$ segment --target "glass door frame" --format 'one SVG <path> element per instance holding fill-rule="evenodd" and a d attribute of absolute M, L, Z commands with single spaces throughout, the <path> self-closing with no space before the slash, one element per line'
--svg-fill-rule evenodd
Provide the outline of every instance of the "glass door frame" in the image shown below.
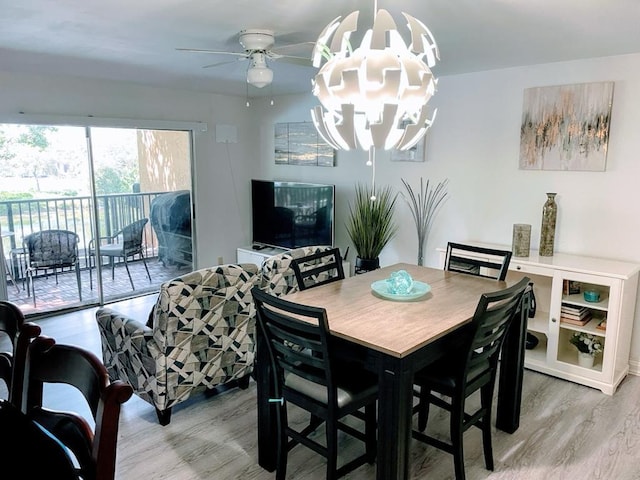
<path fill-rule="evenodd" d="M 67 126 L 84 128 L 87 145 L 87 151 L 90 173 L 92 208 L 94 217 L 97 221 L 97 207 L 90 142 L 88 137 L 90 128 L 94 127 L 113 128 L 127 128 L 141 130 L 155 130 L 182 131 L 189 134 L 190 163 L 189 167 L 191 200 L 190 204 L 192 243 L 192 264 L 194 269 L 197 264 L 197 243 L 196 226 L 194 220 L 194 200 L 196 193 L 195 174 L 197 154 L 196 143 L 196 136 L 203 133 L 207 132 L 207 124 L 200 122 L 192 122 L 165 120 L 146 120 L 106 117 L 92 117 L 22 114 L 15 119 L 11 116 L 0 118 L 0 123 L 9 124 L 53 126 Z M 87 302 L 67 308 L 63 307 L 60 311 L 52 312 L 36 313 L 32 316 L 47 316 L 70 310 L 77 310 L 105 304 L 104 292 L 100 288 L 97 302 Z M 5 279 L 0 287 L 0 299 L 8 299 L 8 289 L 14 285 L 8 283 L 6 267 L 3 260 L 0 265 L 0 274 L 4 275 Z M 97 238 L 96 231 L 97 227 L 95 222 L 92 226 L 94 237 Z M 106 302 L 122 300 L 122 297 Z M 99 275 L 98 269 L 95 276 Z"/>

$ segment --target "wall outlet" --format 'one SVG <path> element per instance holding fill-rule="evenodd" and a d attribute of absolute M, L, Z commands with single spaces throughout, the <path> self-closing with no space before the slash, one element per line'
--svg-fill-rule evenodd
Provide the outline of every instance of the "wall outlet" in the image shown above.
<path fill-rule="evenodd" d="M 223 257 L 221 256 L 219 256 L 218 259 L 218 265 L 222 265 L 224 263 L 223 261 Z"/>

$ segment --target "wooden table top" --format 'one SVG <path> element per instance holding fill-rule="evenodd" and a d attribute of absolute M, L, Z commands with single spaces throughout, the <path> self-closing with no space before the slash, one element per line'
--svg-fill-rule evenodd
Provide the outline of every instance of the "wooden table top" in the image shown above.
<path fill-rule="evenodd" d="M 472 318 L 481 294 L 506 288 L 506 283 L 490 279 L 408 264 L 400 263 L 360 275 L 288 295 L 286 299 L 297 303 L 326 308 L 331 334 L 394 356 L 402 358 L 464 324 Z M 393 271 L 407 270 L 413 279 L 427 283 L 431 286 L 431 292 L 413 301 L 398 301 L 386 299 L 373 292 L 370 285 L 375 281 L 387 279 Z"/>

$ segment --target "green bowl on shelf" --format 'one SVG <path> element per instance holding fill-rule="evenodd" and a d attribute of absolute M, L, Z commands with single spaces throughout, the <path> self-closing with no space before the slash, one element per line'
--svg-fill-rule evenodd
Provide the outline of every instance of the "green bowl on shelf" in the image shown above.
<path fill-rule="evenodd" d="M 600 300 L 600 295 L 598 291 L 585 290 L 583 295 L 586 302 L 599 302 Z"/>

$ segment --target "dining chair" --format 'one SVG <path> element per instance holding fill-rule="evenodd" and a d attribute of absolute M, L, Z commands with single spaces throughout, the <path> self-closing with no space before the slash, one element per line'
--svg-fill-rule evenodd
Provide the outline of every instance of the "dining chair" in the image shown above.
<path fill-rule="evenodd" d="M 293 265 L 295 259 L 304 257 L 332 249 L 334 247 L 321 245 L 310 246 L 302 247 L 287 251 L 271 256 L 264 261 L 260 269 L 261 285 L 264 290 L 276 296 L 280 296 L 295 292 L 300 290 L 298 281 L 294 270 Z"/>
<path fill-rule="evenodd" d="M 453 455 L 456 480 L 465 479 L 464 463 L 463 434 L 473 425 L 482 431 L 484 456 L 486 468 L 492 471 L 494 467 L 491 436 L 491 420 L 493 395 L 500 351 L 507 330 L 513 318 L 527 311 L 521 308 L 523 295 L 529 283 L 529 278 L 525 277 L 516 284 L 508 288 L 481 295 L 471 322 L 460 329 L 457 346 L 443 357 L 415 374 L 414 383 L 417 387 L 415 393 L 419 400 L 413 411 L 418 414 L 418 428 L 412 432 L 414 438 L 440 449 Z M 449 443 L 424 433 L 427 425 L 430 404 L 448 411 L 450 415 L 450 439 Z M 480 397 L 480 407 L 472 413 L 466 413 L 469 406 L 467 399 L 478 390 Z"/>
<path fill-rule="evenodd" d="M 111 236 L 100 237 L 99 253 L 100 257 L 109 257 L 111 266 L 112 280 L 115 278 L 115 259 L 122 258 L 133 290 L 135 290 L 135 286 L 129 269 L 128 262 L 129 258 L 138 255 L 142 261 L 150 282 L 152 281 L 146 262 L 144 253 L 143 238 L 144 228 L 148 222 L 148 218 L 144 218 L 135 221 L 129 224 Z M 89 265 L 90 287 L 93 288 L 92 281 L 92 261 L 97 255 L 97 249 L 93 238 L 89 244 Z"/>
<path fill-rule="evenodd" d="M 6 351 L 0 351 L 0 380 L 4 380 L 7 390 L 7 400 L 12 401 L 15 396 L 20 397 L 22 386 L 21 380 L 24 376 L 24 369 L 27 347 L 31 340 L 41 334 L 41 328 L 34 323 L 26 321 L 24 315 L 17 305 L 7 301 L 0 301 L 0 345 L 8 343 Z M 21 381 L 13 382 L 14 376 Z"/>
<path fill-rule="evenodd" d="M 57 344 L 52 338 L 39 336 L 29 344 L 21 397 L 14 400 L 13 404 L 18 405 L 27 418 L 36 423 L 63 445 L 70 454 L 79 477 L 85 480 L 113 480 L 115 476 L 118 431 L 121 405 L 132 396 L 132 386 L 118 380 L 111 382 L 106 368 L 92 352 L 76 346 Z M 86 410 L 92 418 L 85 418 L 80 412 L 60 408 L 61 402 L 74 392 L 67 390 L 54 402 L 52 384 L 61 384 L 77 389 L 86 403 Z"/>
<path fill-rule="evenodd" d="M 341 256 L 339 248 L 332 248 L 327 250 L 320 250 L 311 254 L 301 257 L 293 257 L 291 265 L 295 274 L 299 290 L 303 290 L 340 280 L 345 278 Z"/>
<path fill-rule="evenodd" d="M 72 459 L 68 454 L 66 447 L 36 423 L 23 414 L 18 408 L 8 401 L 0 399 L 0 462 L 3 466 L 2 473 L 3 480 L 36 480 L 50 478 L 58 480 L 79 480 Z"/>
<path fill-rule="evenodd" d="M 27 252 L 27 291 L 29 295 L 33 294 L 33 303 L 35 308 L 36 302 L 34 279 L 40 269 L 46 272 L 53 269 L 57 285 L 58 281 L 58 269 L 71 268 L 75 269 L 79 298 L 82 302 L 82 294 L 78 253 L 79 236 L 74 232 L 66 230 L 52 229 L 32 233 L 24 237 L 23 243 Z"/>
<path fill-rule="evenodd" d="M 445 270 L 476 275 L 484 277 L 496 279 L 501 281 L 505 279 L 507 274 L 510 261 L 512 255 L 511 251 L 458 243 L 449 242 L 447 246 L 445 261 Z"/>
<path fill-rule="evenodd" d="M 257 315 L 259 330 L 267 350 L 274 381 L 273 408 L 277 408 L 278 455 L 276 473 L 277 480 L 284 480 L 286 475 L 288 452 L 299 443 L 327 458 L 326 479 L 336 479 L 366 463 L 374 463 L 376 454 L 376 405 L 378 394 L 376 376 L 360 368 L 339 368 L 334 359 L 336 352 L 329 329 L 326 309 L 297 304 L 272 295 L 256 286 L 252 289 Z M 339 429 L 364 442 L 364 453 L 338 467 L 338 433 Z M 308 424 L 303 429 L 295 428 L 289 421 L 287 403 L 295 405 L 311 414 Z M 364 421 L 364 432 L 341 420 L 350 415 Z M 312 435 L 324 422 L 326 443 L 321 445 Z"/>

